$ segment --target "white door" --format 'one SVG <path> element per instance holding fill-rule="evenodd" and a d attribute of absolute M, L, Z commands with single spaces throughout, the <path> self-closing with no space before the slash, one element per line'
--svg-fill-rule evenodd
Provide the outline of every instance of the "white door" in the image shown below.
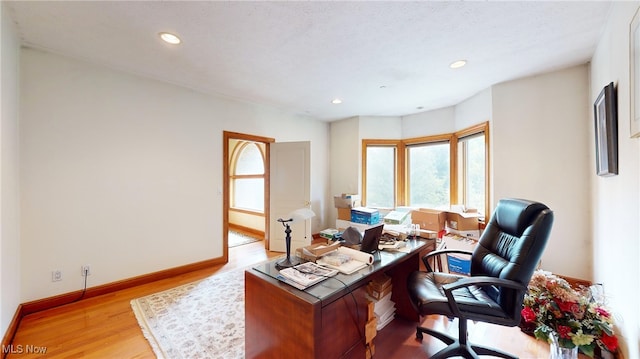
<path fill-rule="evenodd" d="M 269 223 L 270 233 L 270 251 L 286 252 L 284 226 L 277 219 L 287 219 L 287 215 L 294 210 L 305 207 L 310 207 L 310 142 L 286 142 L 270 144 L 270 213 Z M 312 239 L 311 230 L 311 219 L 291 224 L 291 255 L 295 255 L 295 249 L 310 244 Z"/>

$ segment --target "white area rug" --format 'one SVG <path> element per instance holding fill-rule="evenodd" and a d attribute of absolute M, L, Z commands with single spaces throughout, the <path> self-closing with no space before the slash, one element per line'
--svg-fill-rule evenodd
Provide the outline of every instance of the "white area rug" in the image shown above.
<path fill-rule="evenodd" d="M 158 358 L 216 358 L 225 359 L 244 358 L 245 347 L 244 340 L 245 319 L 244 314 L 244 269 L 238 269 L 215 275 L 205 279 L 130 301 L 132 308 L 145 336 Z"/>

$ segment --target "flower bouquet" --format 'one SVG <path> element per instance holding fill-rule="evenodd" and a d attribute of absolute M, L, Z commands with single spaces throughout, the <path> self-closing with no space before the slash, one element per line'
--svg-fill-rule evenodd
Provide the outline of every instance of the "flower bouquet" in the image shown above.
<path fill-rule="evenodd" d="M 577 348 L 583 353 L 590 357 L 594 357 L 596 346 L 605 351 L 615 352 L 619 344 L 613 330 L 613 322 L 611 314 L 600 301 L 594 299 L 589 288 L 573 289 L 567 281 L 549 272 L 539 270 L 534 273 L 528 287 L 528 291 L 524 298 L 523 307 L 521 313 L 524 323 L 535 325 L 534 336 L 539 339 L 552 343 L 554 335 L 559 346 L 565 348 Z"/>

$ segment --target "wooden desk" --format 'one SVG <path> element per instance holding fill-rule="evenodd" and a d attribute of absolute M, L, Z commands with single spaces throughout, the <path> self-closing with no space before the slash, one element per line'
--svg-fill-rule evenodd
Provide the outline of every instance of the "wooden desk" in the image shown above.
<path fill-rule="evenodd" d="M 418 322 L 419 317 L 410 302 L 406 286 L 407 276 L 420 267 L 420 255 L 434 249 L 432 241 L 412 240 L 407 243 L 411 249 L 410 253 L 396 253 L 382 252 L 376 255 L 374 264 L 351 275 L 339 274 L 303 291 L 297 289 L 276 279 L 275 261 L 267 262 L 245 271 L 245 346 L 246 358 L 365 358 L 364 329 L 367 318 L 367 309 L 366 286 L 370 280 L 384 273 L 392 278 L 392 299 L 396 304 L 396 315 Z"/>

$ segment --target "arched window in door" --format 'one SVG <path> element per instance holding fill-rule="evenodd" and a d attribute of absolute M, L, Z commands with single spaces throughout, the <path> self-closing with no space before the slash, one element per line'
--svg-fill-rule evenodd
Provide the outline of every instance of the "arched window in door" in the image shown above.
<path fill-rule="evenodd" d="M 264 213 L 264 188 L 265 162 L 263 144 L 247 141 L 238 141 L 232 154 L 230 173 L 230 187 L 232 194 L 232 200 L 231 207 L 235 209 Z"/>

